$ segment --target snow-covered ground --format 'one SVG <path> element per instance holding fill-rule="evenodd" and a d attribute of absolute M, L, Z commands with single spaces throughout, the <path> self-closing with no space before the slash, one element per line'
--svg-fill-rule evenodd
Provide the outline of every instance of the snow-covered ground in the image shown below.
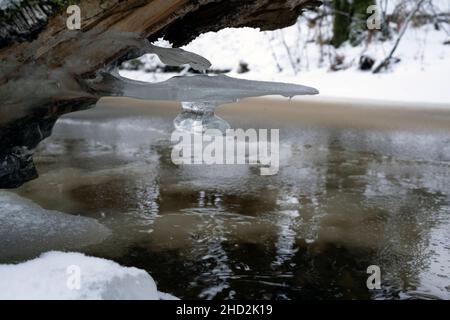
<path fill-rule="evenodd" d="M 296 83 L 316 87 L 321 95 L 306 99 L 367 99 L 371 100 L 409 102 L 416 104 L 425 103 L 435 103 L 450 107 L 450 46 L 443 43 L 450 40 L 449 25 L 444 25 L 437 31 L 432 24 L 416 28 L 410 25 L 393 57 L 401 59 L 387 71 L 375 75 L 368 71 L 358 70 L 358 59 L 363 54 L 376 59 L 375 65 L 381 62 L 391 49 L 398 34 L 394 34 L 392 39 L 384 42 L 378 41 L 367 46 L 361 45 L 354 48 L 348 44 L 336 49 L 330 45 L 319 46 L 316 42 L 317 36 L 316 31 L 308 27 L 302 16 L 298 23 L 285 29 L 268 32 L 250 28 L 229 28 L 216 32 L 210 32 L 203 34 L 182 48 L 202 55 L 211 61 L 213 69 L 231 70 L 228 74 L 234 77 L 257 80 L 264 80 Z M 148 55 L 142 58 L 144 69 L 138 71 L 122 70 L 121 74 L 126 77 L 150 82 L 166 80 L 175 74 L 146 72 L 159 62 L 154 56 Z M 330 72 L 330 67 L 337 56 L 344 57 L 343 70 Z M 438 1 L 441 10 L 447 13 L 450 9 L 450 1 Z M 238 73 L 241 62 L 247 64 L 250 71 L 245 73 Z M 160 40 L 159 45 L 169 45 Z"/>
<path fill-rule="evenodd" d="M 149 274 L 143 270 L 123 267 L 114 262 L 103 259 L 86 256 L 80 253 L 68 253 L 53 251 L 42 255 L 38 258 L 18 264 L 0 264 L 0 300 L 7 299 L 161 299 L 167 300 L 174 297 L 157 291 L 155 283 Z M 95 219 L 47 210 L 28 200 L 10 192 L 0 191 L 0 257 L 22 262 L 27 257 L 34 256 L 50 250 L 64 250 L 83 247 L 101 242 L 111 234 L 110 230 Z M 77 284 L 73 277 L 78 269 L 80 277 L 80 289 L 69 284 Z"/>
<path fill-rule="evenodd" d="M 347 69 L 335 72 L 330 71 L 327 63 L 320 64 L 319 46 L 311 46 L 303 56 L 310 61 L 301 62 L 303 68 L 296 72 L 289 65 L 289 59 L 283 53 L 283 45 L 277 45 L 278 63 L 282 63 L 283 71 L 277 73 L 275 58 L 271 55 L 270 36 L 255 29 L 228 29 L 213 33 L 204 34 L 184 48 L 204 56 L 212 62 L 213 68 L 224 69 L 231 68 L 233 76 L 250 79 L 267 80 L 298 83 L 318 88 L 322 97 L 332 97 L 438 103 L 447 103 L 450 107 L 450 45 L 443 45 L 444 41 L 449 40 L 448 36 L 443 32 L 436 31 L 429 25 L 418 29 L 410 28 L 405 35 L 395 55 L 402 60 L 387 72 L 375 75 L 371 73 L 358 70 L 356 63 L 352 61 L 347 61 L 351 66 Z M 393 45 L 393 40 L 369 47 L 365 53 L 379 61 L 384 57 Z M 358 47 L 354 48 L 348 45 L 338 49 L 349 60 L 359 56 L 363 48 Z M 295 41 L 296 34 L 294 26 L 283 30 L 285 40 L 290 48 Z M 251 71 L 242 75 L 236 72 L 240 61 L 247 62 Z M 232 47 L 227 49 L 226 45 L 232 43 Z"/>
<path fill-rule="evenodd" d="M 78 253 L 68 253 L 52 251 L 44 254 L 33 260 L 13 265 L 0 265 L 0 300 L 7 300 L 23 299 L 28 300 L 96 300 L 102 299 L 113 300 L 159 300 L 176 299 L 168 294 L 158 292 L 155 282 L 149 274 L 141 269 L 125 267 L 109 260 L 91 257 Z"/>

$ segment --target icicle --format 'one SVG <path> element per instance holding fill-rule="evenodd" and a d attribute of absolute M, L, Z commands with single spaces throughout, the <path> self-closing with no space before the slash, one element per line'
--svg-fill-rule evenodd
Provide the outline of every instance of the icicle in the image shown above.
<path fill-rule="evenodd" d="M 185 131 L 195 133 L 201 133 L 209 129 L 216 129 L 224 133 L 230 126 L 225 120 L 215 115 L 214 110 L 219 104 L 215 102 L 182 102 L 182 112 L 174 119 L 174 125 L 177 130 Z"/>

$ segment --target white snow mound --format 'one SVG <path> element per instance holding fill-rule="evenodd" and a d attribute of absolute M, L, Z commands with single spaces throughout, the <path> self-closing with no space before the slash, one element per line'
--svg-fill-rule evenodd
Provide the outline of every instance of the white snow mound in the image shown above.
<path fill-rule="evenodd" d="M 0 300 L 14 300 L 18 299 L 33 300 L 98 300 L 102 299 L 109 300 L 156 300 L 161 298 L 166 299 L 172 296 L 165 294 L 160 294 L 153 279 L 146 271 L 132 267 L 124 267 L 112 261 L 100 258 L 90 257 L 80 253 L 68 253 L 53 251 L 42 254 L 36 259 L 13 265 L 0 265 Z"/>

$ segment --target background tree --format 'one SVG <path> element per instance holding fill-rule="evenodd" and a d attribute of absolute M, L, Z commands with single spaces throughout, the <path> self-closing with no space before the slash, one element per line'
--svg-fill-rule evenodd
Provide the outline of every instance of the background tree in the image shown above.
<path fill-rule="evenodd" d="M 334 16 L 333 25 L 333 33 L 332 44 L 336 47 L 338 47 L 348 39 L 353 46 L 360 44 L 364 39 L 367 28 L 366 22 L 368 17 L 367 10 L 368 7 L 375 4 L 375 0 L 333 0 L 333 12 Z"/>

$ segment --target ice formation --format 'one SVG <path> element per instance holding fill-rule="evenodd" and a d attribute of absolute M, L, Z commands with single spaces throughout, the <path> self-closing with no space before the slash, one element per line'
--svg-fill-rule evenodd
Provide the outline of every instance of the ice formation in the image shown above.
<path fill-rule="evenodd" d="M 196 132 L 214 128 L 222 131 L 230 127 L 227 123 L 214 115 L 214 109 L 222 104 L 235 102 L 242 98 L 270 95 L 281 95 L 287 97 L 292 97 L 298 95 L 310 95 L 319 94 L 316 89 L 302 85 L 274 82 L 257 81 L 238 79 L 222 75 L 208 76 L 210 75 L 177 76 L 163 82 L 155 83 L 150 83 L 128 79 L 120 76 L 116 70 L 110 73 L 103 73 L 100 78 L 90 84 L 92 88 L 101 95 L 115 95 L 141 99 L 158 100 L 173 100 L 182 102 L 183 111 L 174 121 L 176 127 L 183 130 Z"/>
<path fill-rule="evenodd" d="M 34 203 L 15 194 L 10 192 L 0 191 L 0 232 L 1 236 L 0 247 L 0 258 L 19 259 L 50 250 L 71 250 L 98 243 L 102 241 L 110 235 L 110 230 L 95 220 L 95 219 L 67 214 L 61 212 L 46 210 Z"/>
<path fill-rule="evenodd" d="M 147 52 L 156 54 L 160 58 L 161 62 L 167 65 L 176 66 L 180 66 L 184 64 L 189 64 L 193 69 L 198 70 L 205 70 L 209 68 L 211 64 L 207 59 L 201 56 L 191 52 L 178 48 L 167 48 L 156 46 L 151 44 L 147 44 Z"/>
<path fill-rule="evenodd" d="M 281 95 L 287 97 L 292 97 L 298 95 L 310 95 L 319 94 L 316 89 L 301 85 L 275 82 L 257 81 L 238 79 L 222 75 L 212 75 L 176 76 L 166 81 L 155 83 L 150 83 L 128 79 L 120 76 L 116 68 L 110 68 L 98 73 L 96 78 L 88 81 L 90 88 L 99 96 L 122 96 L 140 99 L 153 100 L 173 100 L 181 102 L 183 111 L 174 121 L 174 125 L 178 129 L 191 132 L 201 132 L 210 129 L 218 129 L 223 132 L 230 127 L 228 123 L 214 114 L 215 108 L 222 104 L 235 102 L 243 98 L 270 95 Z M 157 55 L 163 63 L 172 66 L 188 65 L 197 70 L 206 70 L 212 65 L 208 60 L 194 53 L 177 48 L 164 48 L 149 43 L 145 40 L 134 54 L 152 53 Z"/>
<path fill-rule="evenodd" d="M 99 93 L 106 95 L 123 96 L 141 99 L 156 100 L 173 100 L 183 102 L 214 102 L 223 104 L 237 101 L 242 98 L 269 95 L 281 95 L 287 97 L 292 97 L 298 95 L 313 95 L 318 93 L 317 89 L 301 85 L 275 82 L 257 81 L 232 78 L 225 75 L 212 75 L 176 76 L 166 81 L 155 83 L 150 83 L 123 78 L 115 72 L 108 74 L 103 74 L 101 81 L 92 83 L 91 87 Z"/>
<path fill-rule="evenodd" d="M 162 300 L 177 299 L 170 295 L 158 292 L 155 282 L 146 271 L 132 267 L 124 267 L 112 261 L 88 256 L 78 253 L 67 253 L 54 251 L 43 254 L 38 258 L 18 264 L 0 265 L 0 300 L 15 300 L 19 299 L 30 300 L 98 300 L 102 299 L 111 300 Z"/>

